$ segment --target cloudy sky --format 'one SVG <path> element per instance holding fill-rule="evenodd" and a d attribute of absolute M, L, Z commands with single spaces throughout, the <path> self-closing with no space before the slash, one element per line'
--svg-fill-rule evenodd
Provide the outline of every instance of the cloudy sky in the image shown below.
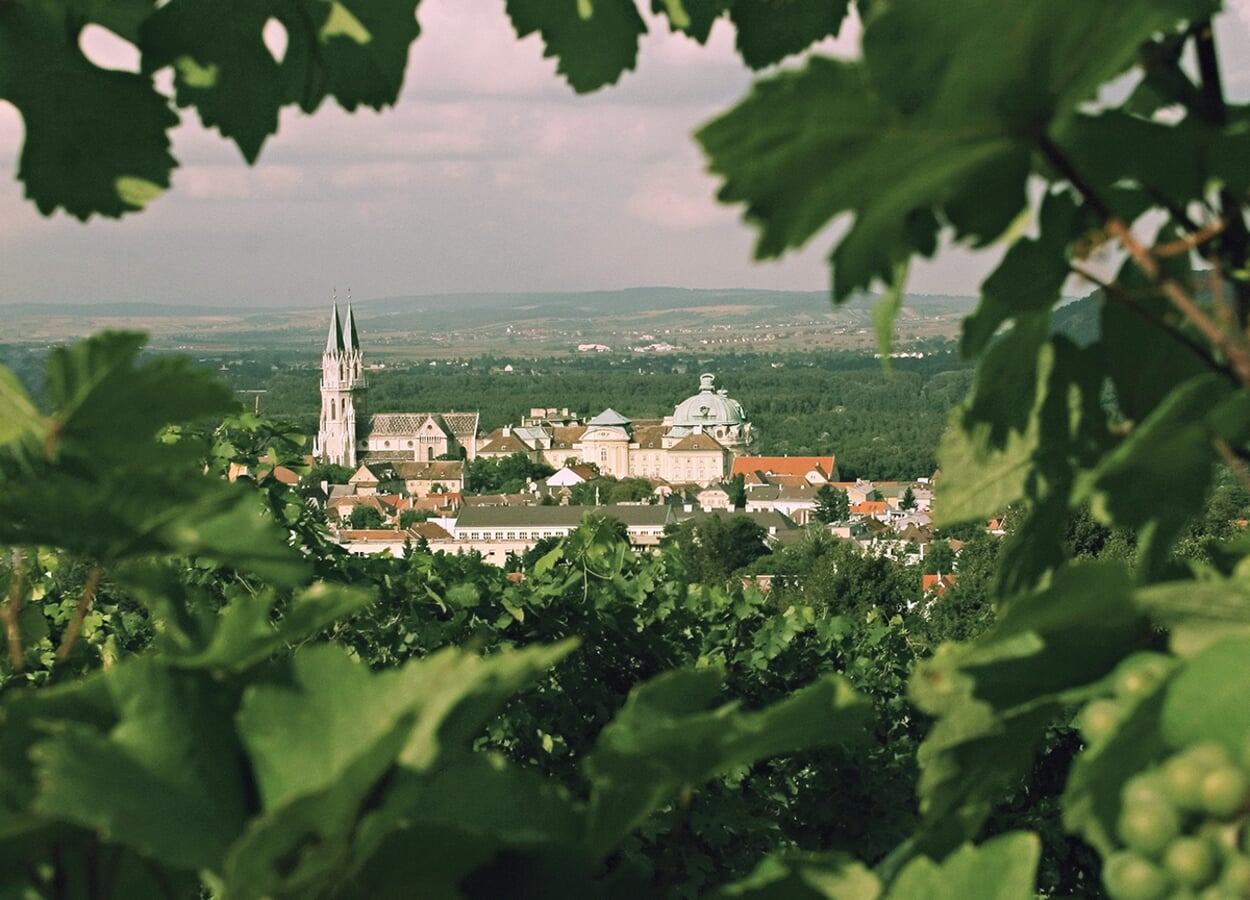
<path fill-rule="evenodd" d="M 289 110 L 255 167 L 247 167 L 235 148 L 186 113 L 174 137 L 174 188 L 139 215 L 82 224 L 62 214 L 45 220 L 23 198 L 15 175 L 22 123 L 13 108 L 0 101 L 0 303 L 137 301 L 237 305 L 310 305 L 349 287 L 357 298 L 454 291 L 611 289 L 644 285 L 824 290 L 829 234 L 779 263 L 751 263 L 752 231 L 740 222 L 740 209 L 720 207 L 690 132 L 745 93 L 751 77 L 733 54 L 731 30 L 721 22 L 708 48 L 668 34 L 664 23 L 652 19 L 636 73 L 627 73 L 618 86 L 579 98 L 556 76 L 537 36 L 517 42 L 499 0 L 422 0 L 418 16 L 424 32 L 413 46 L 403 96 L 394 110 L 345 114 L 329 101 L 311 118 Z M 912 292 L 973 293 L 989 262 L 958 254 L 912 272 Z M 126 52 L 91 35 L 85 48 L 101 64 L 133 65 Z M 859 29 L 852 23 L 829 52 L 854 52 Z"/>

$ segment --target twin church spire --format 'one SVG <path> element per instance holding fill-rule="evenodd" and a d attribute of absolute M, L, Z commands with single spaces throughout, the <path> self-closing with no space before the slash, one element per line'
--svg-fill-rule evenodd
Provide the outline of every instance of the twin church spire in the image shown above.
<path fill-rule="evenodd" d="M 355 467 L 357 459 L 358 422 L 365 417 L 367 385 L 363 370 L 363 354 L 359 341 L 349 292 L 345 320 L 340 320 L 336 291 L 333 297 L 332 316 L 322 362 L 321 397 L 321 413 L 317 439 L 314 444 L 314 455 L 322 461 Z"/>
<path fill-rule="evenodd" d="M 360 353 L 360 348 L 349 291 L 348 295 L 346 319 L 341 323 L 337 305 L 337 291 L 333 295 L 333 302 L 332 315 L 329 334 L 325 351 L 325 355 Z"/>

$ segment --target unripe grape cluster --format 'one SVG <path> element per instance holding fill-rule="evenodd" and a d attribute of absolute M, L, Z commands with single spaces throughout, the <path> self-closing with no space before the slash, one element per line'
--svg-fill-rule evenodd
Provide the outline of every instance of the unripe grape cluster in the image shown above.
<path fill-rule="evenodd" d="M 1250 807 L 1250 741 L 1238 759 L 1220 743 L 1197 743 L 1167 758 L 1162 764 L 1130 779 L 1124 786 L 1116 832 L 1124 847 L 1104 860 L 1103 880 L 1113 900 L 1161 900 L 1165 898 L 1194 898 L 1200 900 L 1223 898 L 1250 898 L 1250 830 L 1245 819 Z"/>
<path fill-rule="evenodd" d="M 1174 663 L 1172 658 L 1164 654 L 1143 652 L 1126 659 L 1112 675 L 1113 697 L 1097 699 L 1086 703 L 1075 723 L 1089 745 L 1097 746 L 1113 734 L 1123 719 L 1137 702 L 1150 693 L 1167 677 Z"/>
<path fill-rule="evenodd" d="M 1241 751 L 1233 754 L 1223 743 L 1199 742 L 1177 752 L 1154 767 L 1129 779 L 1123 787 L 1116 835 L 1122 847 L 1104 860 L 1103 881 L 1112 900 L 1233 900 L 1250 896 L 1250 734 Z M 1092 746 L 1104 741 L 1113 731 L 1131 706 L 1166 677 L 1171 661 L 1152 654 L 1136 658 L 1115 674 L 1115 698 L 1095 700 L 1085 707 L 1077 723 Z"/>

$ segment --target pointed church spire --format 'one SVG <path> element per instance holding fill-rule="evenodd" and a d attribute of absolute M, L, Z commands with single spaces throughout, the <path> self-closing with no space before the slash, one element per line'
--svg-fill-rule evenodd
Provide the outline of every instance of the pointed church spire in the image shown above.
<path fill-rule="evenodd" d="M 348 298 L 347 313 L 344 328 L 344 335 L 345 347 L 348 352 L 354 352 L 360 349 L 351 300 L 351 292 L 349 287 L 348 292 Z"/>
<path fill-rule="evenodd" d="M 343 330 L 340 321 L 337 308 L 337 295 L 335 291 L 333 300 L 332 317 L 325 352 L 329 355 L 335 355 L 343 352 L 344 346 Z"/>

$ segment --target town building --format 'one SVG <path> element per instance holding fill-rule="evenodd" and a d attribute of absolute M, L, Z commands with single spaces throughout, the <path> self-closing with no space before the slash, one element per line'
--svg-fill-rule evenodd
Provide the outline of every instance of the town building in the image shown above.
<path fill-rule="evenodd" d="M 593 464 L 601 474 L 618 478 L 635 477 L 677 484 L 713 485 L 726 480 L 736 455 L 746 450 L 754 438 L 753 428 L 741 404 L 716 387 L 713 373 L 701 374 L 699 390 L 676 405 L 673 414 L 662 419 L 632 419 L 611 407 L 580 423 L 566 410 L 533 408 L 520 426 L 504 426 L 483 437 L 476 452 L 482 457 L 503 458 L 518 453 L 558 469 L 569 465 Z"/>
<path fill-rule="evenodd" d="M 479 416 L 477 412 L 367 413 L 368 382 L 364 372 L 363 353 L 349 299 L 345 322 L 341 321 L 335 301 L 322 362 L 320 422 L 312 453 L 320 461 L 355 468 L 364 463 L 387 462 L 429 462 L 448 456 L 474 457 Z"/>
<path fill-rule="evenodd" d="M 322 362 L 321 415 L 313 454 L 318 460 L 354 468 L 367 464 L 431 463 L 449 457 L 502 459 L 518 453 L 558 469 L 577 464 L 592 464 L 603 476 L 644 478 L 671 484 L 714 485 L 726 480 L 737 455 L 746 451 L 754 438 L 753 428 L 741 404 L 716 386 L 713 373 L 701 374 L 698 391 L 675 405 L 672 415 L 659 419 L 634 420 L 611 408 L 583 421 L 567 408 L 532 408 L 519 426 L 505 426 L 478 438 L 478 412 L 367 413 L 368 382 L 354 314 L 349 301 L 345 320 L 341 321 L 335 301 Z M 435 482 L 435 477 L 413 471 L 404 480 Z"/>

